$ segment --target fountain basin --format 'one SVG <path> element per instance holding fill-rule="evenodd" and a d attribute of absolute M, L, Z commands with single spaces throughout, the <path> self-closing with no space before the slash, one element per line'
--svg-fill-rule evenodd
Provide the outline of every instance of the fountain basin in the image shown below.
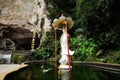
<path fill-rule="evenodd" d="M 7 75 L 4 80 L 119 80 L 120 78 L 119 74 L 115 73 L 110 72 L 112 71 L 105 71 L 104 69 L 100 70 L 97 68 L 89 67 L 85 65 L 84 65 L 81 63 L 72 63 L 71 66 L 72 64 L 72 69 L 68 70 L 62 70 L 57 67 L 53 67 L 55 66 L 54 63 L 55 62 L 46 62 L 40 61 L 42 62 L 36 62 L 28 63 L 29 66 L 24 69 L 22 69 L 13 73 Z"/>

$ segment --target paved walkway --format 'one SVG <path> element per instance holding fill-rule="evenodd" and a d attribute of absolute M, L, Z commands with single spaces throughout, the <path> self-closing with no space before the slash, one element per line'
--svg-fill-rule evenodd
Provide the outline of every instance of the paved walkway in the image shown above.
<path fill-rule="evenodd" d="M 9 73 L 19 70 L 21 68 L 23 68 L 29 65 L 23 64 L 0 64 L 0 80 L 4 80 L 4 77 Z"/>

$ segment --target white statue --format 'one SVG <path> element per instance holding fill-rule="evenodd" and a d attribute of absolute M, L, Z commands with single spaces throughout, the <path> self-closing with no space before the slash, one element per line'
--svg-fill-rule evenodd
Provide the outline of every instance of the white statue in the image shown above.
<path fill-rule="evenodd" d="M 73 26 L 74 22 L 74 20 L 73 22 L 71 17 L 66 17 L 62 14 L 59 18 L 60 19 L 54 19 L 53 24 L 52 25 L 56 28 L 54 29 L 62 30 L 63 31 L 62 35 L 60 39 L 61 49 L 61 59 L 59 60 L 60 64 L 59 68 L 64 68 L 62 69 L 67 68 L 65 69 L 73 67 L 71 66 L 70 66 L 69 62 L 70 64 L 70 57 L 69 59 L 70 56 L 68 55 L 73 55 L 74 53 L 74 51 L 71 51 L 68 47 L 68 38 L 69 34 L 67 32 L 67 28 L 71 28 Z"/>
<path fill-rule="evenodd" d="M 74 51 L 70 51 L 72 50 L 68 49 L 68 39 L 67 38 L 69 35 L 66 30 L 66 28 L 61 31 L 63 31 L 62 35 L 60 39 L 61 49 L 61 56 L 62 56 L 60 60 L 58 61 L 62 64 L 60 65 L 67 65 L 68 61 L 68 50 L 69 50 L 69 54 L 72 55 L 74 54 Z"/>

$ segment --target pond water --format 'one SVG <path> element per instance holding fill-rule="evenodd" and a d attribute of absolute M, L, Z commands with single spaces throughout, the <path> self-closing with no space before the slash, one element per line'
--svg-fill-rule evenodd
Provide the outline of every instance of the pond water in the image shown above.
<path fill-rule="evenodd" d="M 93 68 L 89 67 L 79 64 L 72 64 L 72 68 L 73 67 L 70 71 L 66 70 L 59 70 L 59 69 L 54 67 L 54 63 L 52 62 L 41 62 L 43 63 L 39 62 L 41 63 L 29 63 L 29 66 L 28 67 L 15 72 L 10 74 L 6 76 L 4 80 L 120 80 L 120 75 L 118 74 L 108 72 L 101 70 L 100 70 Z"/>

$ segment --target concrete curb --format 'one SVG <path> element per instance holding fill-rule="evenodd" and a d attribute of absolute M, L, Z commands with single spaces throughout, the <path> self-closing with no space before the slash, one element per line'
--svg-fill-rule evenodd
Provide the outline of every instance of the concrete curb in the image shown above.
<path fill-rule="evenodd" d="M 73 63 L 80 63 L 80 64 L 92 67 L 98 69 L 105 71 L 114 73 L 119 74 L 120 74 L 120 64 L 116 64 L 108 63 L 104 63 L 100 62 L 102 63 L 98 62 L 100 63 L 96 62 L 83 62 L 77 61 L 73 61 Z"/>

